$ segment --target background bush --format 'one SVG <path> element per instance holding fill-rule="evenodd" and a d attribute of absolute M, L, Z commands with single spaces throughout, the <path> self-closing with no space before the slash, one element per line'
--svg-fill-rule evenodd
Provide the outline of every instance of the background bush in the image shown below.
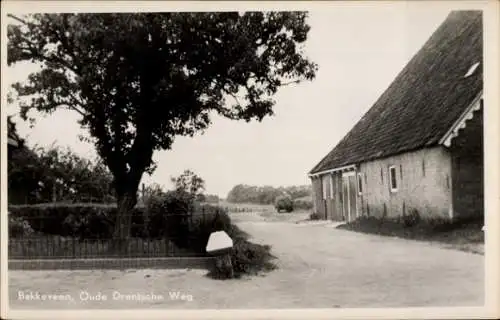
<path fill-rule="evenodd" d="M 294 210 L 294 203 L 291 197 L 289 196 L 280 196 L 276 198 L 275 205 L 276 210 L 279 212 L 282 210 L 287 211 L 285 212 L 290 212 Z"/>
<path fill-rule="evenodd" d="M 187 240 L 186 238 L 189 231 L 189 216 L 193 213 L 194 202 L 191 196 L 187 193 L 180 191 L 169 191 L 159 198 L 150 202 L 147 208 L 150 219 L 149 228 L 149 235 L 154 238 L 167 236 L 177 238 L 183 238 L 177 240 L 177 245 L 183 247 L 187 247 Z"/>
<path fill-rule="evenodd" d="M 295 210 L 311 210 L 313 207 L 312 197 L 301 197 L 303 198 L 294 199 L 293 202 L 293 206 Z"/>
<path fill-rule="evenodd" d="M 24 237 L 32 235 L 34 231 L 29 222 L 20 217 L 12 216 L 9 212 L 9 218 L 8 222 L 9 230 L 9 236 L 15 238 L 20 237 Z"/>

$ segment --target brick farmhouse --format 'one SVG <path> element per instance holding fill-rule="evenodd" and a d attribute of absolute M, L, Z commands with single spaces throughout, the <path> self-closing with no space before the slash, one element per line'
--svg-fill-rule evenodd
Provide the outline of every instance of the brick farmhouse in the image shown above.
<path fill-rule="evenodd" d="M 483 209 L 483 92 L 482 11 L 452 11 L 369 110 L 350 131 L 308 174 L 312 182 L 314 210 L 323 219 L 351 221 L 361 216 L 394 217 L 416 212 L 422 217 L 458 218 L 484 214 Z"/>

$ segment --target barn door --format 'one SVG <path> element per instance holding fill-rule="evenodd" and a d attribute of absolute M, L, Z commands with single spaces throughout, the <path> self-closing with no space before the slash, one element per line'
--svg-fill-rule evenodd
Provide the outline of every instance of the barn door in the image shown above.
<path fill-rule="evenodd" d="M 347 177 L 342 177 L 342 210 L 343 220 L 345 220 L 349 221 L 349 203 L 348 198 L 349 200 L 348 185 L 348 181 Z"/>
<path fill-rule="evenodd" d="M 355 175 L 351 175 L 350 177 L 349 175 L 349 196 L 350 214 L 351 220 L 357 218 L 357 207 L 356 209 L 357 200 L 356 202 L 357 196 L 356 181 L 356 177 Z"/>
<path fill-rule="evenodd" d="M 343 207 L 342 205 L 343 211 L 343 215 L 348 222 L 352 221 L 356 216 L 356 178 L 354 172 L 343 173 L 342 179 L 343 191 Z"/>

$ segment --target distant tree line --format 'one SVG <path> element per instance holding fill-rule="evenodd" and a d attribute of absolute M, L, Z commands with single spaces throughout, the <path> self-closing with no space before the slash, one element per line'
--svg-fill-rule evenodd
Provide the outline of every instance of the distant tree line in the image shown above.
<path fill-rule="evenodd" d="M 227 201 L 233 203 L 243 203 L 266 204 L 273 204 L 278 196 L 289 195 L 292 199 L 296 199 L 311 196 L 311 187 L 306 185 L 302 186 L 277 187 L 267 186 L 254 186 L 242 184 L 238 184 L 231 189 L 227 196 Z"/>

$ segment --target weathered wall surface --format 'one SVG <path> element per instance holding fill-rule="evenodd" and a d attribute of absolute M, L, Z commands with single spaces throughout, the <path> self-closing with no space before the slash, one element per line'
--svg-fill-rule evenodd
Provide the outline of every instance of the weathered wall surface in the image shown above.
<path fill-rule="evenodd" d="M 472 119 L 466 122 L 466 128 L 459 130 L 459 135 L 452 140 L 451 148 L 453 181 L 452 186 L 453 207 L 454 217 L 484 216 L 484 171 L 483 132 L 483 114 L 482 110 L 475 111 Z"/>
<path fill-rule="evenodd" d="M 396 217 L 404 213 L 408 213 L 415 208 L 422 217 L 449 217 L 451 208 L 451 160 L 449 152 L 443 147 L 435 147 L 402 154 L 361 164 L 358 169 L 362 176 L 363 193 L 358 196 L 358 211 L 360 215 Z M 397 191 L 391 191 L 389 169 L 393 165 L 396 170 Z"/>

